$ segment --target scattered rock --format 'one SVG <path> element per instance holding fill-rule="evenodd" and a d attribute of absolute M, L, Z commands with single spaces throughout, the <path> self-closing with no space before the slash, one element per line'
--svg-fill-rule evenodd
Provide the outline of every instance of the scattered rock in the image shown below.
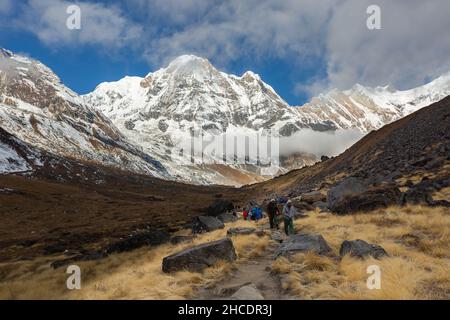
<path fill-rule="evenodd" d="M 227 223 L 234 222 L 238 220 L 238 218 L 232 214 L 228 213 L 223 213 L 219 215 L 216 217 L 224 223 Z"/>
<path fill-rule="evenodd" d="M 325 240 L 321 235 L 315 234 L 298 234 L 292 236 L 282 243 L 276 251 L 275 253 L 275 257 L 282 256 L 290 256 L 290 255 L 302 252 L 309 252 L 311 251 L 321 255 L 325 255 L 331 253 L 331 249 Z"/>
<path fill-rule="evenodd" d="M 326 201 L 327 196 L 323 194 L 319 191 L 311 191 L 313 192 L 304 193 L 300 196 L 301 200 L 310 204 L 320 201 Z"/>
<path fill-rule="evenodd" d="M 440 168 L 444 163 L 444 159 L 440 158 L 436 158 L 438 159 L 434 159 L 427 163 L 424 167 L 424 169 L 428 170 L 437 169 L 435 168 Z"/>
<path fill-rule="evenodd" d="M 323 156 L 325 155 L 321 156 L 321 162 L 324 162 L 329 160 L 330 158 L 327 156 Z"/>
<path fill-rule="evenodd" d="M 277 242 L 281 243 L 288 237 L 285 234 L 279 231 L 273 231 L 270 236 L 272 240 Z"/>
<path fill-rule="evenodd" d="M 264 298 L 260 292 L 253 283 L 242 287 L 235 293 L 231 296 L 230 300 L 264 300 Z"/>
<path fill-rule="evenodd" d="M 411 188 L 411 189 L 402 194 L 401 201 L 403 205 L 409 204 L 420 205 L 427 205 L 433 202 L 432 193 L 432 191 L 427 189 L 428 188 L 414 187 L 416 188 Z"/>
<path fill-rule="evenodd" d="M 259 235 L 263 234 L 263 231 L 255 228 L 243 228 L 237 227 L 239 228 L 232 228 L 227 231 L 227 235 L 231 236 L 238 235 L 244 235 L 257 234 Z"/>
<path fill-rule="evenodd" d="M 347 240 L 342 243 L 340 250 L 340 256 L 342 257 L 346 255 L 346 254 L 350 254 L 352 257 L 365 258 L 369 255 L 376 259 L 379 259 L 384 256 L 388 255 L 387 253 L 380 245 L 370 244 L 362 240 L 358 240 L 350 241 Z"/>
<path fill-rule="evenodd" d="M 220 260 L 233 261 L 237 258 L 235 250 L 232 242 L 228 237 L 220 240 L 204 244 L 188 249 L 182 251 L 173 255 L 163 258 L 162 268 L 163 272 L 167 273 L 185 270 L 196 272 L 201 272 L 206 268 L 212 266 Z"/>
<path fill-rule="evenodd" d="M 127 237 L 119 240 L 108 245 L 106 249 L 107 254 L 124 252 L 131 251 L 138 248 L 145 246 L 154 246 L 163 244 L 170 241 L 170 235 L 168 232 L 160 230 L 147 230 L 141 231 L 141 230 L 135 232 Z"/>
<path fill-rule="evenodd" d="M 209 216 L 199 216 L 194 219 L 192 227 L 192 232 L 195 234 L 199 233 L 208 232 L 224 228 L 224 224 L 222 221 L 215 217 Z"/>

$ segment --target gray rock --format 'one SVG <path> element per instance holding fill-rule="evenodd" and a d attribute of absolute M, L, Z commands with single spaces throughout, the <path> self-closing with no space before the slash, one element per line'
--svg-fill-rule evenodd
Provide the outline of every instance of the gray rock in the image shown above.
<path fill-rule="evenodd" d="M 328 209 L 327 203 L 326 203 L 322 201 L 316 201 L 318 202 L 314 202 L 312 205 L 316 208 L 320 209 L 320 212 L 330 212 L 329 207 Z"/>
<path fill-rule="evenodd" d="M 275 253 L 275 257 L 282 256 L 289 256 L 298 253 L 311 251 L 316 253 L 322 255 L 330 254 L 332 250 L 322 236 L 317 234 L 298 234 L 292 236 L 282 243 L 276 251 Z"/>
<path fill-rule="evenodd" d="M 227 231 L 227 235 L 231 236 L 236 235 L 245 235 L 256 234 L 262 231 L 255 228 L 243 228 L 239 227 L 237 228 L 231 228 Z"/>
<path fill-rule="evenodd" d="M 340 250 L 340 256 L 342 257 L 348 254 L 353 257 L 364 258 L 368 257 L 369 255 L 376 259 L 383 257 L 388 255 L 386 251 L 380 245 L 370 244 L 362 240 L 358 240 L 350 241 L 347 240 L 342 243 Z"/>
<path fill-rule="evenodd" d="M 325 201 L 327 197 L 319 191 L 311 191 L 313 192 L 303 193 L 301 196 L 301 200 L 303 201 L 311 204 L 318 201 Z"/>
<path fill-rule="evenodd" d="M 233 222 L 238 220 L 238 218 L 232 214 L 228 213 L 224 213 L 219 215 L 216 217 L 224 223 L 228 223 Z"/>
<path fill-rule="evenodd" d="M 287 236 L 283 233 L 279 231 L 273 231 L 270 236 L 270 237 L 273 241 L 281 243 L 285 240 Z"/>
<path fill-rule="evenodd" d="M 242 287 L 236 292 L 231 296 L 231 300 L 264 300 L 263 296 L 253 283 L 252 285 L 247 285 Z"/>
<path fill-rule="evenodd" d="M 222 221 L 215 217 L 209 216 L 200 216 L 195 218 L 193 222 L 192 231 L 194 234 L 199 233 L 214 231 L 215 230 L 224 228 L 224 224 Z"/>
<path fill-rule="evenodd" d="M 184 270 L 195 272 L 201 272 L 206 268 L 212 266 L 220 260 L 233 261 L 237 259 L 236 253 L 232 242 L 228 237 L 220 240 L 200 245 L 180 252 L 164 258 L 162 264 L 162 268 L 163 272 L 168 273 Z"/>
<path fill-rule="evenodd" d="M 327 195 L 327 202 L 328 208 L 335 212 L 335 207 L 339 205 L 341 201 L 350 196 L 354 196 L 358 195 L 367 190 L 366 184 L 360 179 L 353 177 L 349 177 L 331 187 Z"/>

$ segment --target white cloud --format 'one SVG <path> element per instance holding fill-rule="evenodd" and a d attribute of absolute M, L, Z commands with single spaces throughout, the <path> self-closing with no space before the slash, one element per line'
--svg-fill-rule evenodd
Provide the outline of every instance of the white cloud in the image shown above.
<path fill-rule="evenodd" d="M 41 41 L 49 45 L 68 45 L 72 46 L 83 45 L 97 45 L 118 48 L 128 45 L 133 41 L 138 40 L 142 34 L 142 27 L 130 21 L 126 18 L 118 7 L 114 6 L 108 6 L 99 3 L 85 2 L 76 2 L 60 0 L 29 0 L 26 4 L 22 5 L 20 14 L 15 21 L 18 26 L 23 29 L 35 34 Z M 66 11 L 68 6 L 74 4 L 78 5 L 81 9 L 81 30 L 69 30 L 66 26 L 66 21 L 69 16 Z"/>
<path fill-rule="evenodd" d="M 279 142 L 280 146 L 280 155 L 289 155 L 297 153 L 304 153 L 313 154 L 320 158 L 322 155 L 331 156 L 339 155 L 363 137 L 363 134 L 357 129 L 340 130 L 334 131 L 320 132 L 309 129 L 303 129 L 288 137 L 282 137 Z"/>
<path fill-rule="evenodd" d="M 220 63 L 232 61 L 244 57 L 249 57 L 253 59 L 263 59 L 267 57 L 280 57 L 293 58 L 292 62 L 320 55 L 325 45 L 324 41 L 326 22 L 334 1 L 330 0 L 319 1 L 311 0 L 287 0 L 283 1 L 263 0 L 250 0 L 246 1 L 236 0 L 223 1 L 189 0 L 180 5 L 178 1 L 152 1 L 134 0 L 133 3 L 150 17 L 148 23 L 154 25 L 157 30 L 160 22 L 164 27 L 158 30 L 147 48 L 146 53 L 150 61 L 159 64 L 168 60 L 180 54 L 188 52 L 204 56 Z"/>
<path fill-rule="evenodd" d="M 132 47 L 143 55 L 153 66 L 158 67 L 181 54 L 193 53 L 210 59 L 221 67 L 243 58 L 268 62 L 273 58 L 285 59 L 292 67 L 292 74 L 308 63 L 308 69 L 318 61 L 325 61 L 327 68 L 326 74 L 296 85 L 293 91 L 314 95 L 330 88 L 346 89 L 357 83 L 373 86 L 391 84 L 401 89 L 413 87 L 450 70 L 450 18 L 450 0 L 425 1 L 421 0 L 256 0 L 133 0 L 104 4 L 89 0 L 79 3 L 82 9 L 82 31 L 70 31 L 65 26 L 67 15 L 64 9 L 73 2 L 65 0 L 29 0 L 20 6 L 22 14 L 17 17 L 16 22 L 22 28 L 37 35 L 42 41 L 51 46 L 68 46 L 91 45 L 101 47 L 115 48 Z M 366 26 L 367 7 L 373 4 L 380 5 L 382 12 L 382 30 L 368 30 Z M 11 0 L 0 0 L 0 10 L 8 10 Z"/>
<path fill-rule="evenodd" d="M 446 0 L 423 1 L 417 0 L 400 0 L 396 1 L 382 0 L 344 0 L 341 5 L 336 7 L 331 19 L 327 39 L 328 81 L 332 87 L 347 88 L 357 82 L 367 85 L 374 85 L 392 84 L 402 89 L 409 88 L 422 84 L 425 80 L 439 76 L 450 69 L 450 20 L 447 15 L 450 10 L 450 2 Z M 367 15 L 366 10 L 368 6 L 375 3 L 381 7 L 381 16 L 382 30 L 369 30 L 366 26 Z"/>

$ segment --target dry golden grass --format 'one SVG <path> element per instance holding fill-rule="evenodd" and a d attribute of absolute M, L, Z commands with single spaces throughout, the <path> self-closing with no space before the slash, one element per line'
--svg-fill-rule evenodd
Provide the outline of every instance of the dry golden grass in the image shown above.
<path fill-rule="evenodd" d="M 162 259 L 166 256 L 195 245 L 212 241 L 225 237 L 227 229 L 231 227 L 244 227 L 255 226 L 254 222 L 238 221 L 227 225 L 225 229 L 200 235 L 191 242 L 177 245 L 166 244 L 152 249 L 144 248 L 128 253 L 113 255 L 100 261 L 84 262 L 76 263 L 81 267 L 82 277 L 82 290 L 70 291 L 66 289 L 66 280 L 68 276 L 65 272 L 65 268 L 54 270 L 49 267 L 49 260 L 42 259 L 30 262 L 23 262 L 6 265 L 0 265 L 0 277 L 5 280 L 0 283 L 0 299 L 185 299 L 194 297 L 195 291 L 198 287 L 211 286 L 222 280 L 242 261 L 262 254 L 269 241 L 269 237 L 258 237 L 254 235 L 232 237 L 238 257 L 237 262 L 233 264 L 221 262 L 201 273 L 194 273 L 185 271 L 172 274 L 166 274 L 161 271 Z"/>
<path fill-rule="evenodd" d="M 448 209 L 415 206 L 403 208 L 391 208 L 370 213 L 345 216 L 311 213 L 309 217 L 295 222 L 297 231 L 315 232 L 323 235 L 332 248 L 334 253 L 338 255 L 341 243 L 345 240 L 361 239 L 383 246 L 389 253 L 389 257 L 378 260 L 372 258 L 361 260 L 346 256 L 341 259 L 318 256 L 312 253 L 295 255 L 292 259 L 280 258 L 272 264 L 272 272 L 280 275 L 283 288 L 302 299 L 450 299 L 450 215 Z M 378 265 L 381 270 L 381 290 L 368 290 L 366 283 L 368 276 L 366 268 L 371 265 Z"/>
<path fill-rule="evenodd" d="M 433 199 L 436 200 L 447 200 L 447 202 L 450 198 L 450 187 L 446 187 L 448 188 L 444 188 L 437 192 L 433 194 Z"/>

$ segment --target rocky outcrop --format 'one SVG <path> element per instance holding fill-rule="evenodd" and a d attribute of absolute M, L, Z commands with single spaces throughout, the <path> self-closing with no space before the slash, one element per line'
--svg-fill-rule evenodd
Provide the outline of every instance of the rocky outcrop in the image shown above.
<path fill-rule="evenodd" d="M 367 190 L 366 184 L 360 179 L 353 177 L 349 177 L 331 187 L 327 194 L 327 202 L 328 206 L 333 212 L 338 207 L 343 200 L 350 197 L 354 197 L 358 195 Z"/>
<path fill-rule="evenodd" d="M 376 259 L 379 259 L 383 257 L 388 255 L 384 248 L 378 245 L 368 243 L 362 240 L 358 240 L 350 241 L 347 240 L 342 243 L 340 250 L 340 256 L 342 257 L 348 254 L 353 257 L 357 257 L 362 259 L 371 256 Z"/>
<path fill-rule="evenodd" d="M 220 260 L 233 261 L 237 259 L 236 253 L 232 242 L 228 237 L 220 240 L 200 245 L 193 248 L 187 249 L 180 252 L 164 258 L 163 260 L 162 267 L 163 272 L 168 273 L 185 270 L 195 272 L 201 272 L 206 268 L 212 266 Z"/>
<path fill-rule="evenodd" d="M 334 212 L 340 214 L 346 214 L 358 212 L 367 212 L 381 208 L 386 208 L 393 205 L 397 205 L 401 204 L 402 194 L 400 190 L 394 185 L 384 185 L 368 187 L 360 181 L 352 178 L 330 189 L 328 201 L 328 207 Z"/>
<path fill-rule="evenodd" d="M 209 216 L 199 216 L 194 219 L 192 226 L 192 231 L 194 234 L 213 231 L 215 230 L 224 228 L 224 224 L 222 221 L 215 217 Z"/>
<path fill-rule="evenodd" d="M 320 255 L 326 255 L 331 253 L 332 251 L 328 244 L 322 236 L 317 234 L 299 234 L 292 236 L 282 243 L 276 251 L 275 253 L 275 257 L 282 256 L 290 256 L 297 253 L 308 252 L 313 252 Z"/>

